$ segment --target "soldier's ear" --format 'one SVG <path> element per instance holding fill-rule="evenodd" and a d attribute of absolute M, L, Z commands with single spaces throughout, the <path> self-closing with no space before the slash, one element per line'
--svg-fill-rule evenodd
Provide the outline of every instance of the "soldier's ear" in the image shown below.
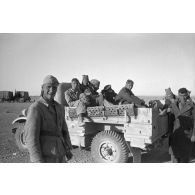
<path fill-rule="evenodd" d="M 41 96 L 43 96 L 43 84 L 41 87 Z"/>
<path fill-rule="evenodd" d="M 41 90 L 41 96 L 43 96 L 43 90 Z"/>

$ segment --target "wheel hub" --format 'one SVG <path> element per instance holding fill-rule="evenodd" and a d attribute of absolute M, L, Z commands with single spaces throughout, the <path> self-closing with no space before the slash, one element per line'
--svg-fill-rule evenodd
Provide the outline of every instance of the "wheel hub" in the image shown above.
<path fill-rule="evenodd" d="M 116 157 L 116 150 L 113 145 L 109 142 L 105 142 L 101 144 L 100 149 L 100 154 L 102 158 L 109 161 L 113 161 Z"/>

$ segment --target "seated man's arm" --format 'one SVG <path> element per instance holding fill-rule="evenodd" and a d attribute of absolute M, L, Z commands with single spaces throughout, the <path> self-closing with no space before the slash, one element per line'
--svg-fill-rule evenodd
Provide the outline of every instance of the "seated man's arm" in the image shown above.
<path fill-rule="evenodd" d="M 124 102 L 133 103 L 133 101 L 132 97 L 128 91 L 124 88 L 122 89 L 121 89 L 119 93 L 116 97 L 116 100 L 122 102 L 120 101 Z"/>
<path fill-rule="evenodd" d="M 119 93 L 116 98 L 116 100 L 119 100 L 124 102 L 125 101 L 131 104 L 132 103 L 136 104 L 137 105 L 145 105 L 145 102 L 136 96 L 132 93 L 130 94 L 126 89 L 122 89 Z"/>
<path fill-rule="evenodd" d="M 144 106 L 145 104 L 144 100 L 141 99 L 136 96 L 132 95 L 131 97 L 131 101 L 137 105 L 141 105 Z"/>
<path fill-rule="evenodd" d="M 69 149 L 73 149 L 72 148 L 70 137 L 70 134 L 69 133 L 67 124 L 65 120 L 65 112 L 64 107 L 61 107 L 62 117 L 62 122 L 63 120 L 62 125 L 62 132 L 64 140 L 66 140 L 66 142 L 68 145 Z"/>
<path fill-rule="evenodd" d="M 78 101 L 79 100 L 73 101 L 71 96 L 68 90 L 65 92 L 65 99 L 67 103 L 70 107 L 72 107 L 76 106 L 76 104 Z"/>

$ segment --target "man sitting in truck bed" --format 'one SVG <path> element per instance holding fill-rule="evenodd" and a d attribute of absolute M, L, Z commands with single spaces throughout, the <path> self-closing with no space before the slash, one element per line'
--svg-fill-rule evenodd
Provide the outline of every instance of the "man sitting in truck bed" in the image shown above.
<path fill-rule="evenodd" d="M 117 105 L 118 103 L 115 98 L 116 98 L 117 94 L 115 92 L 112 88 L 111 85 L 106 85 L 102 91 L 101 92 L 102 96 L 103 95 L 104 102 L 104 106 L 108 106 Z"/>
<path fill-rule="evenodd" d="M 83 118 L 86 117 L 87 109 L 88 106 L 102 106 L 103 104 L 103 96 L 96 91 L 99 89 L 100 83 L 101 82 L 96 79 L 93 79 L 89 82 L 90 81 L 86 82 L 86 86 L 83 86 L 83 81 L 81 85 L 81 87 L 78 79 L 73 78 L 71 82 L 72 88 L 68 89 L 65 93 L 65 98 L 67 102 L 70 107 L 76 107 L 76 111 L 78 116 L 78 122 L 79 126 L 83 126 L 86 124 L 83 122 Z M 83 78 L 86 79 L 86 76 L 88 77 L 87 78 L 89 77 L 85 74 Z"/>
<path fill-rule="evenodd" d="M 65 91 L 65 99 L 67 103 L 70 107 L 77 107 L 79 99 L 79 97 L 81 93 L 81 91 L 79 85 L 80 85 L 79 82 L 77 78 L 73 78 L 71 81 L 71 88 Z"/>
<path fill-rule="evenodd" d="M 65 99 L 67 103 L 70 107 L 76 107 L 76 109 L 78 117 L 79 121 L 78 119 L 79 126 L 80 126 L 84 125 L 83 120 L 83 119 L 82 115 L 86 113 L 86 108 L 88 104 L 88 101 L 86 95 L 82 93 L 80 88 L 80 84 L 78 80 L 79 79 L 73 78 L 71 81 L 71 88 L 66 91 L 65 92 Z"/>
<path fill-rule="evenodd" d="M 144 101 L 144 100 L 141 99 L 134 95 L 132 91 L 131 91 L 133 87 L 134 83 L 132 80 L 127 80 L 126 83 L 125 87 L 122 88 L 116 97 L 116 101 L 120 102 L 120 104 L 132 104 L 132 103 L 136 105 L 138 107 L 147 107 L 147 106 Z"/>

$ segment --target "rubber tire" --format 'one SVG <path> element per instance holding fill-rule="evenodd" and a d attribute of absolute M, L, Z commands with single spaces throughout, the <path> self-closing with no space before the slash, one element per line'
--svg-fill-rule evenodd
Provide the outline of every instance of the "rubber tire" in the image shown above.
<path fill-rule="evenodd" d="M 111 130 L 109 131 L 104 131 L 100 132 L 93 138 L 91 148 L 91 152 L 93 160 L 98 163 L 125 163 L 128 161 L 129 151 L 127 144 L 123 136 L 116 132 Z M 114 147 L 116 150 L 116 156 L 114 160 L 112 161 L 105 159 L 101 156 L 100 148 L 103 141 L 104 143 L 105 141 L 109 141 Z"/>
<path fill-rule="evenodd" d="M 15 138 L 16 144 L 21 151 L 26 151 L 27 149 L 27 148 L 24 141 L 23 140 L 24 126 L 25 123 L 19 123 L 17 129 L 15 133 Z"/>

